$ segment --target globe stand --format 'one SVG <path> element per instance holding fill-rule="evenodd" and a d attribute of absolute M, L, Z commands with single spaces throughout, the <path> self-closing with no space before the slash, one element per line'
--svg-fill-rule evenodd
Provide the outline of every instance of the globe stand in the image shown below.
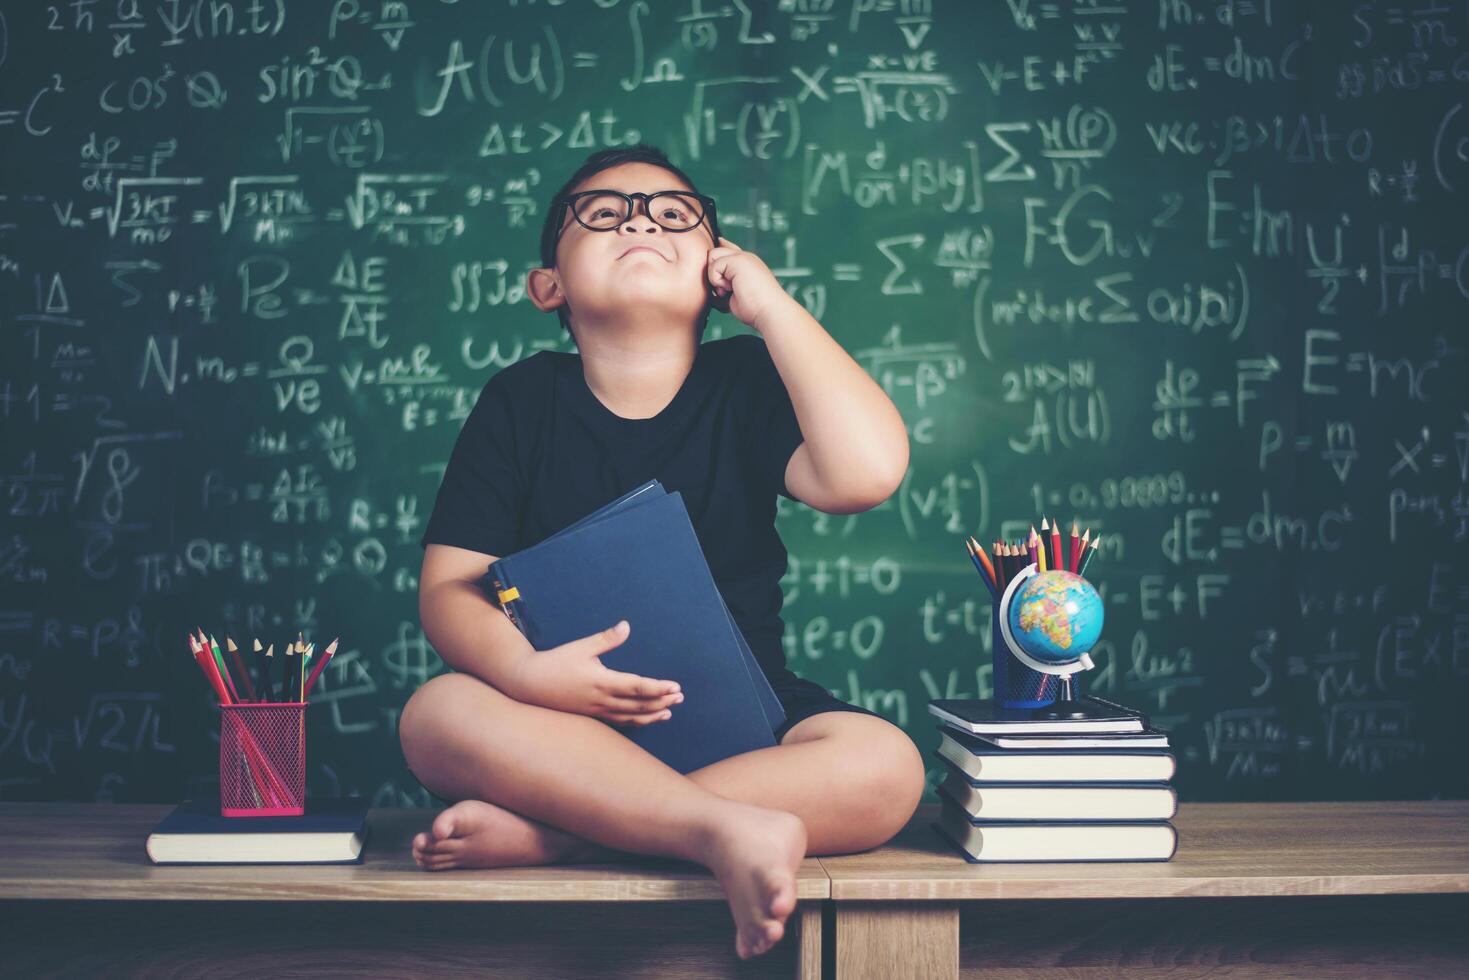
<path fill-rule="evenodd" d="M 1010 704 L 1005 705 L 1028 708 L 1035 717 L 1050 720 L 1059 720 L 1087 717 L 1082 705 L 1073 699 L 1072 675 L 1093 668 L 1094 664 L 1086 651 L 1080 652 L 1073 660 L 1062 662 L 1044 662 L 1031 657 L 1016 640 L 1009 623 L 1009 611 L 1016 592 L 1032 577 L 1039 573 L 1037 565 L 1032 563 L 1017 573 L 1007 586 L 996 608 L 996 619 L 1005 648 L 1011 656 L 1023 666 L 1038 674 L 1059 677 L 1062 685 L 1062 698 L 1046 701 L 1033 701 L 1026 705 Z"/>
<path fill-rule="evenodd" d="M 1035 711 L 1035 717 L 1048 720 L 1065 720 L 1087 718 L 1087 712 L 1081 704 L 1073 699 L 1073 687 L 1072 678 L 1070 674 L 1061 676 L 1062 695 L 1049 706 Z"/>

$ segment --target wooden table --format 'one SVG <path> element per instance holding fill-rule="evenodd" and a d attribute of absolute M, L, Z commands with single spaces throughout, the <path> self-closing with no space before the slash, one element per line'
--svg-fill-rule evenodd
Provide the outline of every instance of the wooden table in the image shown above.
<path fill-rule="evenodd" d="M 362 865 L 152 865 L 143 839 L 172 806 L 0 802 L 0 976 L 188 976 L 214 974 L 248 977 L 327 975 L 359 978 L 446 976 L 564 978 L 587 977 L 819 977 L 822 910 L 830 885 L 816 858 L 804 860 L 797 879 L 798 903 L 784 940 L 766 956 L 741 962 L 734 951 L 735 927 L 718 881 L 700 865 L 674 860 L 433 873 L 421 871 L 411 859 L 410 838 L 430 824 L 433 810 L 376 808 L 369 813 L 370 839 Z"/>
<path fill-rule="evenodd" d="M 718 882 L 701 867 L 678 860 L 425 874 L 412 863 L 408 841 L 431 817 L 424 810 L 373 810 L 367 860 L 352 866 L 154 866 L 146 858 L 142 838 L 170 806 L 0 803 L 0 976 L 262 975 L 614 977 L 777 976 L 860 978 L 1020 977 L 1059 967 L 1068 976 L 1469 975 L 1469 801 L 1401 803 L 1183 804 L 1176 820 L 1180 849 L 1167 863 L 969 865 L 929 827 L 938 807 L 924 806 L 898 838 L 874 852 L 804 861 L 787 939 L 767 956 L 740 962 L 733 952 L 733 926 Z"/>
<path fill-rule="evenodd" d="M 928 827 L 939 807 L 926 805 L 904 831 L 880 851 L 820 860 L 831 879 L 836 975 L 842 979 L 910 977 L 1022 977 L 1060 968 L 1066 977 L 1231 976 L 1469 976 L 1469 801 L 1390 803 L 1182 804 L 1174 823 L 1181 841 L 1170 862 L 975 865 L 955 860 L 956 849 Z"/>

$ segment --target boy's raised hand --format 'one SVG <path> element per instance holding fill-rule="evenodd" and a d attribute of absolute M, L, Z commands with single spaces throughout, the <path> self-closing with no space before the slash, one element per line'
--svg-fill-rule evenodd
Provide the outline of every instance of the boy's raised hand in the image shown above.
<path fill-rule="evenodd" d="M 624 643 L 631 628 L 625 620 L 612 627 L 544 651 L 529 654 L 520 661 L 507 693 L 520 701 L 597 718 L 616 725 L 643 726 L 671 717 L 671 706 L 684 700 L 677 684 L 610 669 L 601 663 L 600 656 Z"/>
<path fill-rule="evenodd" d="M 765 263 L 755 254 L 741 249 L 722 236 L 717 246 L 708 252 L 707 277 L 714 296 L 713 304 L 716 309 L 730 313 L 747 325 L 759 331 L 761 318 L 784 302 L 793 302 Z"/>

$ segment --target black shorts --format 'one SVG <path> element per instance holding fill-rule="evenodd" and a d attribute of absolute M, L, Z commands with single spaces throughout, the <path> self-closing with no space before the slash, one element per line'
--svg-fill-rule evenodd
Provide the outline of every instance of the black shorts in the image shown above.
<path fill-rule="evenodd" d="M 777 745 L 796 723 L 818 714 L 833 711 L 844 711 L 883 717 L 867 709 L 836 698 L 825 688 L 811 681 L 791 676 L 771 686 L 783 707 L 786 715 L 784 723 L 773 731 Z"/>

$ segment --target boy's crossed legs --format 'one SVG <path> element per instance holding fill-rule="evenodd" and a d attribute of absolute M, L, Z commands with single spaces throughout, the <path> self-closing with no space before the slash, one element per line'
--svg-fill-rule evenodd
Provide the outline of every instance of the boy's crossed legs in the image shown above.
<path fill-rule="evenodd" d="M 802 857 L 865 850 L 887 841 L 911 816 L 924 787 L 924 770 L 918 750 L 901 730 L 883 720 L 851 712 L 829 712 L 807 718 L 791 728 L 780 745 L 736 756 L 682 776 L 598 720 L 518 702 L 468 674 L 446 674 L 429 680 L 412 696 L 399 721 L 400 737 L 410 769 L 435 794 L 463 801 L 438 814 L 431 833 L 414 838 L 414 858 L 424 868 L 489 867 L 625 857 L 628 852 L 676 857 L 707 865 L 722 882 L 738 927 L 737 950 L 742 958 L 761 953 L 778 941 L 795 903 L 794 876 Z"/>

